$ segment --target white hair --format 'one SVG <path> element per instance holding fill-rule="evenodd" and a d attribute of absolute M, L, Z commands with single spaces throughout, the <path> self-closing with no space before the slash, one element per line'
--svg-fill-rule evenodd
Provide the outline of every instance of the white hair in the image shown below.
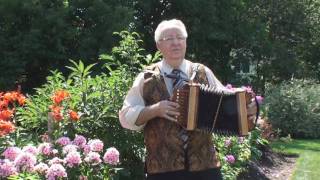
<path fill-rule="evenodd" d="M 169 20 L 165 20 L 160 23 L 157 27 L 155 31 L 154 38 L 156 43 L 157 42 L 159 41 L 162 34 L 165 30 L 175 28 L 181 31 L 182 34 L 186 39 L 188 35 L 186 29 L 186 28 L 184 24 L 181 20 L 173 19 Z"/>

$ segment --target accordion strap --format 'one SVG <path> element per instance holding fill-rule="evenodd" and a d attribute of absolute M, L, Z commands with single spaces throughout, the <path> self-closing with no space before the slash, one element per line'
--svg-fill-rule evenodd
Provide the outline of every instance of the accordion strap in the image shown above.
<path fill-rule="evenodd" d="M 219 102 L 215 115 L 213 124 L 212 129 L 216 128 L 215 127 L 216 122 L 219 112 L 220 107 L 222 102 L 223 95 L 221 95 L 220 98 Z"/>
<path fill-rule="evenodd" d="M 192 82 L 196 76 L 196 75 L 199 70 L 200 64 L 198 63 L 192 63 L 192 74 L 190 80 Z"/>

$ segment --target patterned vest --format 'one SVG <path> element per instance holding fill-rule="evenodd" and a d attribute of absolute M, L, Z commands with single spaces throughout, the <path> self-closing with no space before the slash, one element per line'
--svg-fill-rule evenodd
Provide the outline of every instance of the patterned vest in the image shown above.
<path fill-rule="evenodd" d="M 221 166 L 220 165 L 212 140 L 211 134 L 205 134 L 200 132 L 188 131 L 188 142 L 187 151 L 183 147 L 183 140 L 180 138 L 181 128 L 177 123 L 161 118 L 154 118 L 147 123 L 144 129 L 144 139 L 147 151 L 146 162 L 146 171 L 150 174 L 182 170 L 186 169 L 190 171 L 198 171 Z M 154 65 L 149 67 L 148 67 L 144 77 L 143 96 L 146 106 L 154 104 L 162 100 L 169 100 L 169 94 L 166 87 L 163 76 L 161 76 L 158 66 Z M 195 81 L 203 84 L 208 84 L 204 67 L 203 65 L 199 64 L 199 69 L 195 78 Z M 191 69 L 189 73 L 193 73 Z"/>

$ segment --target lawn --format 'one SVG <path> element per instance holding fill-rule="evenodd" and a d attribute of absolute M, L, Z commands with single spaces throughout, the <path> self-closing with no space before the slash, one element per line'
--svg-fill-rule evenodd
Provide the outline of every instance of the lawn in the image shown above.
<path fill-rule="evenodd" d="M 293 175 L 291 177 L 292 180 L 316 180 L 320 179 L 320 140 L 307 140 L 297 139 L 299 140 L 286 141 L 288 142 L 280 141 L 272 142 L 271 147 L 276 151 L 278 151 L 287 154 L 295 154 L 299 156 Z"/>

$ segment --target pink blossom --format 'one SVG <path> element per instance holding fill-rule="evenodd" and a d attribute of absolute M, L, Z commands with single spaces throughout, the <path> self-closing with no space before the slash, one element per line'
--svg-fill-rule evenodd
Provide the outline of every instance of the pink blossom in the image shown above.
<path fill-rule="evenodd" d="M 57 157 L 52 158 L 51 161 L 50 159 L 48 163 L 49 165 L 58 164 L 63 164 L 66 162 L 64 160 Z"/>
<path fill-rule="evenodd" d="M 256 96 L 257 101 L 259 105 L 261 105 L 264 99 L 262 96 Z"/>
<path fill-rule="evenodd" d="M 22 151 L 20 148 L 16 147 L 8 147 L 2 154 L 5 158 L 10 160 L 12 161 L 16 160 L 15 159 Z"/>
<path fill-rule="evenodd" d="M 225 87 L 228 89 L 233 89 L 233 86 L 231 84 L 227 84 Z"/>
<path fill-rule="evenodd" d="M 7 159 L 4 159 L 6 160 L 2 160 L 4 161 L 0 163 L 0 177 L 8 177 L 8 176 L 12 175 L 17 174 L 17 172 L 14 162 L 11 161 Z M 3 178 L 0 178 L 1 179 Z"/>
<path fill-rule="evenodd" d="M 42 163 L 37 164 L 34 168 L 34 171 L 40 174 L 44 175 L 48 169 L 49 168 L 47 164 L 40 162 Z"/>
<path fill-rule="evenodd" d="M 26 145 L 28 146 L 23 147 L 22 151 L 25 152 L 31 153 L 32 154 L 36 156 L 38 154 L 38 150 L 35 146 L 31 145 Z"/>
<path fill-rule="evenodd" d="M 79 147 L 83 148 L 84 146 L 87 142 L 86 138 L 84 136 L 80 135 L 76 135 L 76 136 L 72 143 L 75 145 L 79 146 Z"/>
<path fill-rule="evenodd" d="M 242 86 L 242 90 L 243 89 L 248 93 L 253 93 L 252 87 L 250 86 Z"/>
<path fill-rule="evenodd" d="M 62 154 L 67 154 L 71 152 L 76 151 L 78 150 L 78 146 L 71 144 L 67 144 L 69 145 L 64 146 L 62 152 L 64 153 Z"/>
<path fill-rule="evenodd" d="M 243 137 L 238 137 L 238 143 L 241 144 L 244 142 L 245 138 Z"/>
<path fill-rule="evenodd" d="M 24 172 L 25 171 L 29 172 L 33 171 L 34 165 L 35 165 L 37 161 L 36 157 L 32 154 L 27 152 L 21 152 L 16 158 L 14 162 L 18 171 L 20 172 Z"/>
<path fill-rule="evenodd" d="M 87 156 L 85 157 L 84 161 L 93 165 L 96 165 L 101 163 L 100 154 L 99 154 L 96 152 L 89 152 Z"/>
<path fill-rule="evenodd" d="M 52 144 L 48 143 L 41 143 L 38 147 L 39 154 L 40 153 L 44 155 L 48 155 L 47 156 L 51 154 L 52 150 Z"/>
<path fill-rule="evenodd" d="M 230 164 L 231 164 L 235 163 L 235 159 L 233 155 L 226 155 L 225 160 Z"/>
<path fill-rule="evenodd" d="M 91 152 L 91 147 L 89 145 L 85 145 L 84 144 L 83 149 L 84 154 L 89 154 L 87 153 Z"/>
<path fill-rule="evenodd" d="M 119 162 L 119 155 L 120 155 L 118 150 L 116 148 L 112 147 L 110 147 L 110 149 L 109 147 L 103 157 L 104 162 L 112 165 L 117 165 Z"/>
<path fill-rule="evenodd" d="M 71 152 L 69 152 L 65 158 L 64 160 L 65 160 L 68 167 L 73 167 L 78 165 L 82 163 L 81 157 L 79 152 L 73 151 Z"/>
<path fill-rule="evenodd" d="M 90 140 L 88 143 L 88 144 L 90 147 L 91 151 L 100 152 L 104 149 L 103 148 L 104 145 L 102 141 L 98 139 L 92 139 L 94 140 Z"/>
<path fill-rule="evenodd" d="M 56 140 L 56 143 L 61 146 L 63 146 L 67 145 L 71 143 L 71 141 L 69 137 L 60 137 L 60 138 Z"/>
<path fill-rule="evenodd" d="M 67 177 L 67 174 L 65 168 L 60 164 L 52 164 L 47 171 L 46 176 L 47 180 L 54 180 L 59 178 L 60 177 Z"/>
<path fill-rule="evenodd" d="M 229 139 L 226 139 L 224 144 L 226 148 L 227 147 L 231 147 L 230 146 L 232 143 L 231 138 L 227 138 Z"/>

